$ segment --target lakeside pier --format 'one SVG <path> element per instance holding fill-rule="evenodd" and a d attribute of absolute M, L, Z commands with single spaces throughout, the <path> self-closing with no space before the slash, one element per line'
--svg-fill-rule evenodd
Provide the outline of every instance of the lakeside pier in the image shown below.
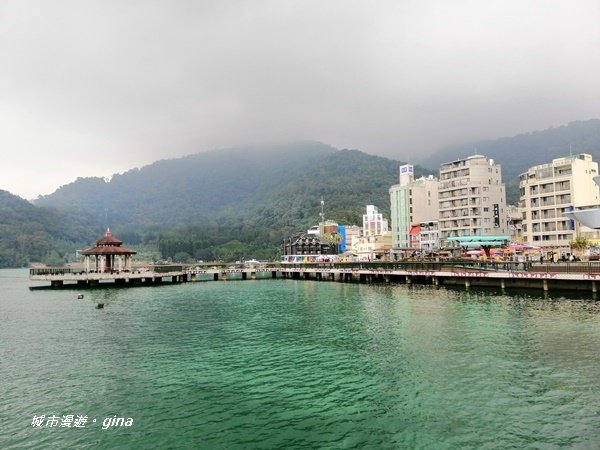
<path fill-rule="evenodd" d="M 206 281 L 269 279 L 281 278 L 286 279 L 368 283 L 393 283 L 460 286 L 467 287 L 489 287 L 505 289 L 533 289 L 545 291 L 570 290 L 597 293 L 600 288 L 600 262 L 533 263 L 529 262 L 489 262 L 457 260 L 436 261 L 376 262 L 280 264 L 268 264 L 257 267 L 229 266 L 209 266 L 204 268 L 176 265 L 149 266 L 131 270 L 103 272 L 75 271 L 70 268 L 30 268 L 29 280 L 49 282 L 55 288 L 73 286 L 90 288 L 111 283 L 117 286 L 137 286 Z"/>

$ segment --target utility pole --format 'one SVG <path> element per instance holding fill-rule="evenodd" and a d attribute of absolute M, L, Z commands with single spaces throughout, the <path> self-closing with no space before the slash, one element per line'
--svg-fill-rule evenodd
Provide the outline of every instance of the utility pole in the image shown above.
<path fill-rule="evenodd" d="M 324 234 L 325 222 L 324 205 L 325 203 L 323 198 L 322 196 L 320 204 L 321 206 L 321 211 L 319 215 L 320 217 L 320 235 L 323 236 Z"/>

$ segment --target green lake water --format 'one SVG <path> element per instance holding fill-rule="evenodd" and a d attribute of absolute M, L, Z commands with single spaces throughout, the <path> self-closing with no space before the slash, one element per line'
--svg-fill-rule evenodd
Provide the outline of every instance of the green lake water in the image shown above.
<path fill-rule="evenodd" d="M 600 449 L 600 303 L 590 299 L 560 298 L 459 290 L 418 286 L 279 280 L 215 281 L 133 288 L 30 290 L 26 270 L 0 270 L 0 449 L 44 448 L 247 449 L 529 449 Z M 132 418 L 132 426 L 103 426 L 103 421 Z M 94 308 L 97 301 L 105 302 L 105 309 Z"/>

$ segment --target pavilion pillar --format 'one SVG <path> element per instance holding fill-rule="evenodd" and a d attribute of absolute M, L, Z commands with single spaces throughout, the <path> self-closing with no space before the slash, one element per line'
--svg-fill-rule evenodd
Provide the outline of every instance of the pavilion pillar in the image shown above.
<path fill-rule="evenodd" d="M 121 247 L 122 242 L 112 236 L 109 230 L 107 229 L 104 237 L 96 241 L 96 246 L 84 251 L 84 265 L 86 272 L 90 272 L 94 271 L 98 273 L 104 273 L 117 271 L 118 272 L 132 268 L 131 259 L 131 255 L 136 252 L 125 247 Z M 93 255 L 94 260 L 90 259 Z"/>

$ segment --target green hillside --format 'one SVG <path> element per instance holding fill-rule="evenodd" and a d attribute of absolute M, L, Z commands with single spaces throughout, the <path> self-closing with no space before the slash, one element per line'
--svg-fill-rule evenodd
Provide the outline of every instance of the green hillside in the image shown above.
<path fill-rule="evenodd" d="M 16 267 L 38 261 L 56 264 L 73 257 L 75 250 L 91 245 L 107 226 L 121 239 L 138 249 L 158 249 L 162 257 L 181 261 L 277 257 L 281 241 L 291 233 L 308 228 L 318 222 L 321 197 L 325 202 L 325 217 L 343 224 L 360 224 L 366 204 L 374 204 L 389 217 L 389 187 L 398 182 L 398 168 L 403 162 L 370 155 L 354 150 L 339 150 L 317 142 L 302 142 L 266 148 L 238 148 L 196 154 L 181 158 L 164 160 L 114 176 L 109 181 L 102 178 L 80 178 L 47 196 L 41 197 L 32 204 L 5 191 L 0 191 L 0 267 Z M 484 154 L 502 164 L 508 203 L 516 203 L 518 175 L 531 166 L 568 154 L 586 152 L 600 160 L 600 119 L 570 123 L 566 126 L 490 141 L 475 142 L 446 149 L 422 161 L 431 171 L 416 166 L 415 177 L 436 172 L 440 163 L 478 153 Z"/>
<path fill-rule="evenodd" d="M 108 182 L 101 178 L 82 178 L 60 188 L 53 194 L 35 200 L 35 205 L 86 211 L 96 215 L 112 226 L 128 226 L 143 227 L 156 224 L 172 226 L 182 223 L 227 215 L 229 210 L 237 211 L 263 192 L 269 192 L 280 185 L 288 177 L 294 177 L 297 169 L 307 161 L 320 158 L 336 150 L 328 146 L 313 142 L 265 149 L 242 148 L 196 154 L 182 158 L 158 161 L 142 168 L 115 175 Z"/>
<path fill-rule="evenodd" d="M 36 207 L 27 201 L 6 191 L 0 190 L 0 267 L 19 267 L 26 266 L 31 262 L 42 261 L 54 264 L 58 264 L 64 262 L 65 255 L 74 252 L 80 242 L 90 242 L 101 230 L 90 215 L 71 212 L 62 212 L 52 209 Z"/>
<path fill-rule="evenodd" d="M 181 158 L 164 160 L 114 176 L 109 181 L 102 178 L 80 178 L 47 196 L 41 197 L 32 204 L 5 191 L 0 191 L 0 267 L 16 267 L 39 261 L 55 264 L 74 257 L 75 250 L 91 245 L 107 226 L 127 244 L 139 249 L 159 249 L 161 257 L 181 261 L 277 257 L 281 240 L 293 233 L 318 223 L 321 197 L 325 202 L 325 217 L 343 224 L 360 224 L 366 204 L 374 204 L 389 217 L 389 187 L 398 182 L 398 168 L 403 162 L 370 155 L 354 150 L 339 150 L 317 142 L 302 142 L 267 148 L 238 148 L 196 154 Z M 530 167 L 570 153 L 588 152 L 600 161 L 600 120 L 588 120 L 499 140 L 475 142 L 446 149 L 422 161 L 431 171 L 416 166 L 415 177 L 437 172 L 440 163 L 478 153 L 484 154 L 502 164 L 508 203 L 516 203 L 518 175 Z"/>
<path fill-rule="evenodd" d="M 360 224 L 366 204 L 373 204 L 389 215 L 389 187 L 398 182 L 398 168 L 401 162 L 366 154 L 355 150 L 338 150 L 317 142 L 303 142 L 297 144 L 266 148 L 242 148 L 195 154 L 183 158 L 158 161 L 148 166 L 115 176 L 109 181 L 99 178 L 81 178 L 50 195 L 37 199 L 35 204 L 70 214 L 83 213 L 93 215 L 98 225 L 107 226 L 120 238 L 131 245 L 155 246 L 160 249 L 163 258 L 172 258 L 180 261 L 276 257 L 279 252 L 279 244 L 290 234 L 318 223 L 321 197 L 325 200 L 326 218 L 345 224 Z M 416 176 L 428 173 L 417 166 Z"/>

